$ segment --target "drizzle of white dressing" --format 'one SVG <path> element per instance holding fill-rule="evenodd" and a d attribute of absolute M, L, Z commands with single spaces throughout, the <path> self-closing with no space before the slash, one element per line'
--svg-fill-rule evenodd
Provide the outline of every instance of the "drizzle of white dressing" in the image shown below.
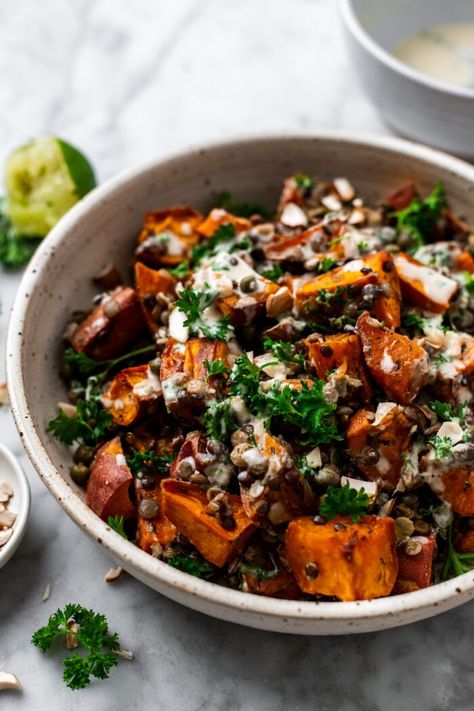
<path fill-rule="evenodd" d="M 115 460 L 118 466 L 127 466 L 126 458 L 125 458 L 124 454 L 120 453 L 119 453 L 115 456 Z"/>
<path fill-rule="evenodd" d="M 161 382 L 161 384 L 163 395 L 164 400 L 167 407 L 171 404 L 177 402 L 179 394 L 182 390 L 182 384 L 183 373 L 175 373 Z"/>
<path fill-rule="evenodd" d="M 386 474 L 390 469 L 391 465 L 389 461 L 386 457 L 382 456 L 381 455 L 375 466 L 378 472 L 382 475 Z"/>
<path fill-rule="evenodd" d="M 242 457 L 248 467 L 254 467 L 262 465 L 266 460 L 267 458 L 257 447 L 253 447 L 242 453 Z"/>
<path fill-rule="evenodd" d="M 433 301 L 441 305 L 449 302 L 457 290 L 458 286 L 457 282 L 428 266 L 420 264 L 415 264 L 402 257 L 396 256 L 394 258 L 397 272 L 406 279 L 412 281 L 418 281 L 422 284 L 425 294 L 429 296 Z"/>
<path fill-rule="evenodd" d="M 354 188 L 347 178 L 343 177 L 333 179 L 333 184 L 335 188 L 342 200 L 346 201 L 350 201 L 354 198 L 356 193 Z"/>
<path fill-rule="evenodd" d="M 394 52 L 394 56 L 417 71 L 425 74 L 437 80 L 464 87 L 474 86 L 473 65 L 472 58 L 474 54 L 474 23 L 465 21 L 461 24 L 446 24 L 437 26 L 424 30 L 404 41 Z"/>
<path fill-rule="evenodd" d="M 169 321 L 169 336 L 179 342 L 184 343 L 189 339 L 189 327 L 184 325 L 187 317 L 179 308 L 175 308 L 170 314 Z"/>
<path fill-rule="evenodd" d="M 161 384 L 159 378 L 148 367 L 146 374 L 146 378 L 135 384 L 133 388 L 133 394 L 139 398 L 144 399 L 148 398 L 152 396 L 161 394 Z"/>
<path fill-rule="evenodd" d="M 382 360 L 380 362 L 380 367 L 384 373 L 389 374 L 395 369 L 396 365 L 392 358 L 387 349 L 384 349 Z"/>
<path fill-rule="evenodd" d="M 284 207 L 280 217 L 280 221 L 285 225 L 289 227 L 303 227 L 308 224 L 308 220 L 307 216 L 300 206 L 292 202 L 288 202 Z"/>
<path fill-rule="evenodd" d="M 243 293 L 240 289 L 240 283 L 244 278 L 253 277 L 256 283 L 256 289 L 249 294 L 250 297 L 264 290 L 268 281 L 257 272 L 243 259 L 236 254 L 230 254 L 225 251 L 214 257 L 203 261 L 203 267 L 194 274 L 193 281 L 194 288 L 200 291 L 209 291 L 216 292 L 221 299 L 236 292 L 241 294 Z M 232 285 L 236 283 L 236 288 Z"/>
<path fill-rule="evenodd" d="M 354 259 L 354 260 L 347 263 L 342 267 L 342 271 L 347 272 L 356 272 L 361 270 L 364 266 L 364 262 L 360 259 Z"/>
<path fill-rule="evenodd" d="M 180 256 L 184 254 L 185 250 L 185 246 L 179 237 L 171 231 L 167 231 L 166 236 L 168 237 L 167 242 L 167 254 L 173 256 Z"/>
<path fill-rule="evenodd" d="M 281 381 L 286 379 L 291 370 L 291 369 L 288 365 L 277 360 L 273 354 L 269 353 L 265 353 L 254 358 L 254 364 L 258 366 L 261 370 L 271 378 L 277 379 Z"/>

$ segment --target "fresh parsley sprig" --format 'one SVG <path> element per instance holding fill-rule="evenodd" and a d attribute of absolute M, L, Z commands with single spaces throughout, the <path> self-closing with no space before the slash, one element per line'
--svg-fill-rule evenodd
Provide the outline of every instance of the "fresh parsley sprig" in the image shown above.
<path fill-rule="evenodd" d="M 459 404 L 455 409 L 452 404 L 435 400 L 428 403 L 429 408 L 436 414 L 438 418 L 444 421 L 448 421 L 457 420 L 461 422 L 464 420 L 468 407 L 466 403 Z"/>
<path fill-rule="evenodd" d="M 270 280 L 276 282 L 283 276 L 284 272 L 282 268 L 278 263 L 273 266 L 268 268 L 261 271 L 261 275 L 265 278 Z"/>
<path fill-rule="evenodd" d="M 102 408 L 99 402 L 100 392 L 95 389 L 88 389 L 86 399 L 77 401 L 75 416 L 66 415 L 62 410 L 47 424 L 47 431 L 64 444 L 71 445 L 75 442 L 83 443 L 90 446 L 94 446 L 104 438 L 113 421 L 112 416 Z"/>
<path fill-rule="evenodd" d="M 160 456 L 155 452 L 151 450 L 144 450 L 140 451 L 136 450 L 131 455 L 127 457 L 127 465 L 134 476 L 147 472 L 156 473 L 160 475 L 164 475 L 168 473 L 172 458 L 170 454 L 166 453 Z"/>
<path fill-rule="evenodd" d="M 156 353 L 156 344 L 151 344 L 124 354 L 114 359 L 103 361 L 98 361 L 89 357 L 84 353 L 78 353 L 72 348 L 67 348 L 64 352 L 63 357 L 65 362 L 75 367 L 81 375 L 89 375 L 94 374 L 98 382 L 103 382 L 114 368 L 124 362 L 133 360 L 147 354 Z"/>
<path fill-rule="evenodd" d="M 212 361 L 205 360 L 204 364 L 209 377 L 213 376 L 222 375 L 229 376 L 230 370 L 227 366 L 222 359 L 216 359 Z"/>
<path fill-rule="evenodd" d="M 206 561 L 200 562 L 192 556 L 177 553 L 164 560 L 167 564 L 177 569 L 197 577 L 209 577 L 213 571 L 212 567 Z"/>
<path fill-rule="evenodd" d="M 292 363 L 300 365 L 304 365 L 304 357 L 300 354 L 294 355 L 292 351 L 292 344 L 287 342 L 275 340 L 265 337 L 263 343 L 264 349 L 271 352 L 279 361 L 283 362 Z"/>
<path fill-rule="evenodd" d="M 446 436 L 442 437 L 435 435 L 428 440 L 429 444 L 431 444 L 434 449 L 435 453 L 435 458 L 439 460 L 444 459 L 450 456 L 453 445 L 451 438 Z"/>
<path fill-rule="evenodd" d="M 217 293 L 212 291 L 197 291 L 191 288 L 188 288 L 181 291 L 178 298 L 175 303 L 175 307 L 187 316 L 184 325 L 189 327 L 191 335 L 204 337 L 215 340 L 226 340 L 232 327 L 229 316 L 225 316 L 215 321 L 206 322 L 202 318 L 203 311 L 208 307 L 213 304 L 217 297 Z"/>
<path fill-rule="evenodd" d="M 423 200 L 415 197 L 406 208 L 392 213 L 389 216 L 396 218 L 396 227 L 399 234 L 402 232 L 408 234 L 411 239 L 410 247 L 408 251 L 412 252 L 421 246 L 425 244 L 425 240 L 431 235 L 436 224 L 446 206 L 445 196 L 443 190 L 442 183 L 438 182 L 431 194 Z"/>
<path fill-rule="evenodd" d="M 447 556 L 441 574 L 442 579 L 445 580 L 471 571 L 474 567 L 474 553 L 460 553 L 455 550 L 452 541 L 452 525 L 450 525 L 447 530 Z"/>
<path fill-rule="evenodd" d="M 371 500 L 363 488 L 357 490 L 350 487 L 348 483 L 341 487 L 329 487 L 320 506 L 320 514 L 328 520 L 330 520 L 340 515 L 346 515 L 351 517 L 354 523 L 358 523 L 362 515 L 366 515 Z"/>
<path fill-rule="evenodd" d="M 74 654 L 64 659 L 64 667 L 63 678 L 67 686 L 74 690 L 86 687 L 94 676 L 99 679 L 105 679 L 109 677 L 110 670 L 118 664 L 117 652 L 120 648 L 118 635 L 109 633 L 107 620 L 105 616 L 79 605 L 70 603 L 62 610 L 58 609 L 49 619 L 47 624 L 35 632 L 32 638 L 32 643 L 44 653 L 50 648 L 56 637 L 61 636 L 69 639 L 74 638 L 77 642 L 79 647 L 88 652 L 86 656 Z"/>
<path fill-rule="evenodd" d="M 211 401 L 207 407 L 203 417 L 203 422 L 205 431 L 208 437 L 217 441 L 225 441 L 229 439 L 232 434 L 238 427 L 232 416 L 230 403 L 227 399 L 220 401 Z"/>
<path fill-rule="evenodd" d="M 124 523 L 124 516 L 109 516 L 107 522 L 110 528 L 116 532 L 119 535 L 127 540 L 129 540 L 125 530 Z"/>

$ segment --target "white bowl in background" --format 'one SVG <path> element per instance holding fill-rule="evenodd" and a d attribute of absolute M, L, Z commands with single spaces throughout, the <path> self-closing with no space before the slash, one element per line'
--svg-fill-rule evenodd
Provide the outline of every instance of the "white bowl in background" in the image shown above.
<path fill-rule="evenodd" d="M 8 562 L 15 552 L 20 544 L 25 532 L 30 508 L 30 491 L 28 482 L 25 474 L 17 459 L 9 449 L 0 443 L 0 482 L 7 481 L 11 486 L 14 493 L 8 504 L 8 510 L 18 515 L 13 526 L 13 531 L 12 535 L 6 544 L 0 548 L 0 569 Z"/>
<path fill-rule="evenodd" d="M 425 29 L 448 23 L 474 22 L 474 0 L 372 0 L 339 0 L 351 64 L 362 86 L 388 125 L 402 135 L 470 159 L 474 159 L 474 90 L 436 80 L 411 68 L 391 54 L 401 43 Z"/>
<path fill-rule="evenodd" d="M 146 212 L 185 202 L 205 212 L 212 204 L 212 194 L 229 189 L 236 198 L 275 206 L 283 178 L 295 172 L 304 172 L 326 179 L 343 175 L 348 177 L 368 200 L 384 197 L 405 181 L 412 178 L 425 194 L 441 179 L 453 208 L 474 222 L 474 167 L 437 151 L 396 139 L 346 136 L 327 132 L 314 137 L 286 137 L 249 139 L 213 145 L 128 171 L 100 186 L 70 210 L 39 247 L 23 277 L 12 312 L 7 343 L 7 374 L 14 417 L 31 461 L 54 497 L 83 531 L 105 549 L 129 573 L 161 593 L 185 605 L 218 618 L 258 628 L 297 634 L 336 634 L 371 631 L 401 625 L 438 614 L 474 597 L 474 571 L 417 592 L 367 601 L 337 603 L 283 600 L 247 594 L 190 576 L 150 556 L 115 533 L 85 505 L 84 492 L 70 481 L 71 455 L 66 448 L 46 434 L 46 424 L 56 411 L 58 401 L 65 399 L 65 390 L 57 371 L 62 336 L 69 313 L 81 308 L 89 308 L 95 291 L 90 278 L 112 260 L 127 274 L 135 240 Z"/>

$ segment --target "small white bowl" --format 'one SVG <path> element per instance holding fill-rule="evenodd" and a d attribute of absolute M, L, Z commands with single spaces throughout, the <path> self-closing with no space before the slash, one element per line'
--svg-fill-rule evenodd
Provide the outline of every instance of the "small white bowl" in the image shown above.
<path fill-rule="evenodd" d="M 13 526 L 13 533 L 10 539 L 4 546 L 0 547 L 0 569 L 8 562 L 19 546 L 24 535 L 26 528 L 30 507 L 30 488 L 25 474 L 17 459 L 8 448 L 0 443 L 0 482 L 7 481 L 11 486 L 14 493 L 9 502 L 8 509 L 17 515 L 16 521 Z"/>
<path fill-rule="evenodd" d="M 472 0 L 457 0 L 453 2 L 433 0 L 339 0 L 351 63 L 362 86 L 388 125 L 400 134 L 470 159 L 474 159 L 474 90 L 436 80 L 411 68 L 391 54 L 401 43 L 425 29 L 449 23 L 474 22 L 474 4 Z"/>

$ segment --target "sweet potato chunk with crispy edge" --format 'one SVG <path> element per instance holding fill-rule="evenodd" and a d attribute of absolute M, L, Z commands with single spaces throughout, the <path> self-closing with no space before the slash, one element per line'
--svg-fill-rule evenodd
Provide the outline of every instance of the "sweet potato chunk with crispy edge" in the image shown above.
<path fill-rule="evenodd" d="M 129 287 L 121 287 L 110 294 L 110 298 L 116 302 L 119 308 L 117 315 L 109 319 L 104 313 L 104 301 L 95 308 L 78 327 L 71 338 L 71 345 L 78 352 L 84 352 L 90 357 L 100 361 L 110 359 L 122 354 L 128 345 L 134 341 L 145 329 L 145 321 L 142 313 L 139 299 L 135 290 Z"/>
<path fill-rule="evenodd" d="M 219 208 L 214 208 L 204 220 L 199 225 L 197 229 L 199 234 L 205 237 L 211 237 L 221 225 L 227 224 L 231 224 L 235 227 L 236 233 L 239 233 L 251 229 L 252 223 L 246 218 L 236 216 L 226 210 Z"/>
<path fill-rule="evenodd" d="M 208 502 L 205 491 L 196 485 L 171 479 L 162 481 L 163 501 L 163 511 L 165 516 L 176 526 L 177 530 L 189 540 L 203 556 L 207 560 L 218 567 L 224 566 L 231 558 L 240 553 L 255 530 L 255 526 L 246 515 L 243 509 L 240 497 L 233 495 L 228 495 L 228 500 L 235 523 L 235 528 L 230 530 L 223 527 L 219 519 L 207 512 Z"/>
<path fill-rule="evenodd" d="M 310 365 L 314 368 L 319 379 L 327 381 L 330 372 L 336 370 L 341 366 L 345 366 L 347 375 L 360 380 L 362 385 L 357 392 L 363 402 L 369 402 L 372 396 L 372 389 L 368 379 L 364 360 L 362 356 L 362 350 L 359 337 L 355 334 L 337 334 L 326 336 L 317 341 L 304 340 Z"/>
<path fill-rule="evenodd" d="M 455 280 L 418 261 L 404 253 L 400 253 L 393 258 L 400 281 L 403 299 L 408 303 L 434 313 L 442 313 L 449 308 L 451 300 L 460 287 Z"/>
<path fill-rule="evenodd" d="M 302 248 L 307 247 L 313 236 L 322 231 L 322 223 L 318 223 L 295 235 L 288 236 L 282 235 L 276 235 L 274 239 L 269 243 L 263 246 L 264 253 L 267 259 L 279 261 L 301 261 L 305 259 L 314 258 L 332 257 L 336 262 L 339 258 L 331 252 L 323 254 L 316 254 L 311 250 L 311 246 L 305 253 Z M 327 240 L 326 236 L 323 240 Z"/>
<path fill-rule="evenodd" d="M 183 443 L 176 457 L 173 461 L 170 467 L 170 478 L 178 478 L 177 470 L 179 465 L 182 460 L 192 456 L 196 464 L 199 457 L 199 455 L 208 453 L 207 445 L 208 439 L 203 432 L 196 431 L 189 434 Z"/>
<path fill-rule="evenodd" d="M 275 293 L 280 289 L 279 285 L 258 275 L 257 279 L 258 283 L 264 287 L 257 292 L 249 294 L 242 295 L 235 293 L 231 294 L 216 301 L 216 305 L 224 315 L 228 315 L 234 326 L 243 326 L 251 323 L 256 319 L 266 315 L 266 303 L 269 296 Z"/>
<path fill-rule="evenodd" d="M 254 594 L 282 599 L 288 599 L 295 600 L 301 598 L 301 592 L 296 583 L 294 576 L 289 572 L 281 567 L 276 577 L 268 579 L 260 579 L 251 573 L 245 572 L 242 574 L 245 591 Z"/>
<path fill-rule="evenodd" d="M 457 257 L 455 265 L 459 271 L 464 271 L 469 273 L 474 274 L 474 258 L 468 251 L 464 251 Z"/>
<path fill-rule="evenodd" d="M 395 405 L 379 420 L 374 419 L 374 413 L 368 408 L 362 409 L 355 413 L 347 425 L 347 445 L 352 457 L 354 457 L 357 468 L 369 479 L 374 480 L 381 479 L 395 487 L 398 483 L 403 465 L 402 454 L 409 446 L 412 434 L 413 423 L 408 420 L 402 407 Z M 378 451 L 380 457 L 377 463 L 373 465 L 364 464 L 361 455 L 368 446 Z"/>
<path fill-rule="evenodd" d="M 416 555 L 408 555 L 402 545 L 397 548 L 398 562 L 399 570 L 393 593 L 399 594 L 425 588 L 430 586 L 433 574 L 433 561 L 436 551 L 436 540 L 434 536 L 425 537 L 423 536 L 414 536 L 414 540 L 419 541 L 422 545 L 421 551 Z"/>
<path fill-rule="evenodd" d="M 392 257 L 386 252 L 379 253 L 351 261 L 341 267 L 334 269 L 303 284 L 296 289 L 296 302 L 300 309 L 307 315 L 318 311 L 318 300 L 324 292 L 333 295 L 331 299 L 324 299 L 335 313 L 340 312 L 342 305 L 349 300 L 356 302 L 360 301 L 362 289 L 369 284 L 383 285 L 386 293 L 375 300 L 372 313 L 383 320 L 388 325 L 395 328 L 400 325 L 400 290 L 397 276 L 393 267 Z"/>
<path fill-rule="evenodd" d="M 390 595 L 398 573 L 398 561 L 395 546 L 396 540 L 394 519 L 371 516 L 363 516 L 359 523 L 353 523 L 349 517 L 338 517 L 322 525 L 315 524 L 310 516 L 295 519 L 288 525 L 286 536 L 287 555 L 289 564 L 302 591 L 314 595 L 334 596 L 343 601 L 350 601 L 375 598 Z M 314 578 L 312 571 L 309 576 L 306 566 L 310 563 L 317 565 L 317 572 Z"/>
<path fill-rule="evenodd" d="M 439 470 L 442 476 L 443 490 L 438 493 L 439 497 L 451 505 L 454 512 L 462 516 L 474 516 L 474 471 L 471 467 L 463 466 Z"/>
<path fill-rule="evenodd" d="M 188 206 L 178 205 L 165 210 L 146 213 L 143 227 L 138 239 L 139 245 L 135 253 L 137 259 L 152 267 L 169 266 L 176 266 L 189 257 L 192 247 L 199 242 L 199 235 L 196 229 L 202 220 L 202 216 L 199 212 Z M 168 241 L 158 239 L 165 232 L 171 233 Z"/>
<path fill-rule="evenodd" d="M 201 414 L 205 406 L 204 397 L 195 395 L 187 392 L 188 383 L 193 380 L 207 381 L 208 388 L 214 387 L 215 376 L 207 378 L 206 360 L 212 361 L 220 359 L 227 363 L 228 345 L 223 341 L 200 338 L 193 338 L 182 344 L 170 338 L 167 342 L 162 354 L 160 373 L 160 378 L 167 408 L 178 416 L 191 421 Z M 177 382 L 177 378 L 181 378 L 181 382 Z"/>
<path fill-rule="evenodd" d="M 262 483 L 262 490 L 255 493 L 252 487 L 248 488 L 241 486 L 241 495 L 243 506 L 249 518 L 262 523 L 269 520 L 273 524 L 283 523 L 310 510 L 314 497 L 311 488 L 298 471 L 290 457 L 287 450 L 279 440 L 268 433 L 263 427 L 262 423 L 258 423 L 254 428 L 255 448 L 267 458 L 269 463 L 267 475 L 268 482 L 264 476 Z M 261 502 L 266 502 L 263 513 Z M 278 487 L 274 486 L 277 479 Z"/>
<path fill-rule="evenodd" d="M 384 328 L 366 312 L 359 317 L 357 324 L 357 329 L 362 343 L 364 359 L 373 378 L 389 397 L 400 403 L 408 403 L 412 401 L 428 380 L 428 359 L 425 350 L 419 345 L 407 337 Z"/>
<path fill-rule="evenodd" d="M 108 389 L 102 396 L 101 400 L 104 407 L 111 415 L 115 424 L 128 427 L 146 414 L 150 414 L 156 406 L 162 395 L 160 381 L 149 369 L 147 364 L 124 369 L 115 376 Z"/>
<path fill-rule="evenodd" d="M 138 514 L 137 531 L 137 544 L 145 551 L 152 554 L 157 546 L 167 546 L 175 540 L 177 531 L 173 523 L 167 519 L 163 512 L 163 497 L 161 489 L 161 481 L 157 479 L 154 489 L 144 489 L 141 480 L 137 478 L 135 480 L 135 490 L 138 507 L 143 498 L 152 498 L 158 505 L 158 512 L 157 516 L 151 519 L 146 519 Z"/>
<path fill-rule="evenodd" d="M 152 269 L 140 262 L 136 262 L 134 266 L 135 282 L 136 289 L 139 295 L 144 315 L 152 335 L 156 333 L 158 325 L 152 315 L 153 307 L 153 297 L 160 293 L 167 295 L 173 294 L 176 281 L 169 272 L 163 269 Z M 148 303 L 151 299 L 151 305 Z"/>
<path fill-rule="evenodd" d="M 416 186 L 413 182 L 407 182 L 395 191 L 387 198 L 387 202 L 393 211 L 398 211 L 407 207 L 413 200 L 419 196 Z"/>
<path fill-rule="evenodd" d="M 101 446 L 96 453 L 92 466 L 91 472 L 86 491 L 86 502 L 93 512 L 105 521 L 111 516 L 122 516 L 127 519 L 136 515 L 135 507 L 130 498 L 130 487 L 133 481 L 133 477 L 127 465 L 119 437 L 115 437 Z"/>
<path fill-rule="evenodd" d="M 288 203 L 294 203 L 302 207 L 304 203 L 304 194 L 302 189 L 298 187 L 299 186 L 292 175 L 284 180 L 278 204 L 278 214 L 280 214 Z"/>

